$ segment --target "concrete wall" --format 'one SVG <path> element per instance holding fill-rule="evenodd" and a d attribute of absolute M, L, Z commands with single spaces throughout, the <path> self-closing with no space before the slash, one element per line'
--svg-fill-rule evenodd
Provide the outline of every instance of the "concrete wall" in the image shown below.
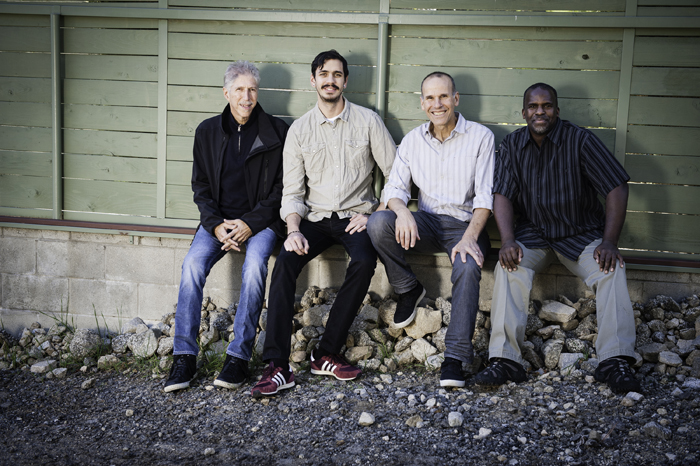
<path fill-rule="evenodd" d="M 122 323 L 138 315 L 146 321 L 159 320 L 163 314 L 173 311 L 176 302 L 182 262 L 189 248 L 190 240 L 15 228 L 2 228 L 0 239 L 0 318 L 4 327 L 15 333 L 37 320 L 47 327 L 52 324 L 51 315 L 79 327 L 119 329 Z M 700 293 L 700 274 L 628 270 L 628 282 L 631 300 L 644 301 L 660 293 L 678 298 Z M 219 307 L 238 301 L 243 254 L 230 253 L 214 267 L 207 282 L 204 296 L 210 296 Z M 298 280 L 297 292 L 301 293 L 309 286 L 331 287 L 341 285 L 344 276 L 347 259 L 344 251 L 338 247 L 328 251 L 307 266 Z M 585 285 L 557 263 L 536 276 L 532 299 L 551 299 L 564 294 L 574 301 L 586 293 Z M 445 256 L 412 255 L 410 259 L 415 272 L 428 290 L 428 297 L 450 297 L 450 260 Z M 481 284 L 481 308 L 488 309 L 493 289 L 494 261 L 489 261 L 484 268 Z M 370 291 L 386 297 L 391 291 L 382 264 L 378 263 Z M 275 259 L 273 255 L 269 265 L 271 272 Z"/>

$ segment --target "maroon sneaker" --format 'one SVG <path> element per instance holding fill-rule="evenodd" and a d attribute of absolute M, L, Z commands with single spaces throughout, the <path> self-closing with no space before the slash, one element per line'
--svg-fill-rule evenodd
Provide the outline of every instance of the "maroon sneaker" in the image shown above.
<path fill-rule="evenodd" d="M 253 398 L 260 398 L 263 396 L 270 396 L 276 394 L 279 390 L 291 388 L 295 386 L 294 375 L 290 368 L 289 370 L 282 369 L 281 367 L 274 367 L 272 360 L 264 371 L 261 379 L 253 388 L 251 393 Z"/>
<path fill-rule="evenodd" d="M 359 376 L 362 371 L 358 368 L 350 364 L 338 354 L 324 356 L 319 359 L 314 359 L 314 353 L 312 350 L 311 357 L 311 373 L 317 375 L 327 375 L 334 376 L 336 379 L 344 381 L 352 380 Z"/>

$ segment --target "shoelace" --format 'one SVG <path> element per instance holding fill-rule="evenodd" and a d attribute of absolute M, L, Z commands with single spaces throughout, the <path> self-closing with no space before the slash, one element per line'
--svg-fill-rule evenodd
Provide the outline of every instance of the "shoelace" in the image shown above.
<path fill-rule="evenodd" d="M 180 358 L 175 362 L 174 375 L 181 376 L 183 376 L 185 371 L 187 370 L 187 366 L 186 362 L 184 358 Z"/>

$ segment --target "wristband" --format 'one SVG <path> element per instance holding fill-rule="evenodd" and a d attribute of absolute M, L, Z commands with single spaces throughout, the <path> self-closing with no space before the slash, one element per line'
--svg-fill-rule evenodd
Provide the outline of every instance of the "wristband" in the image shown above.
<path fill-rule="evenodd" d="M 288 232 L 287 236 L 288 238 L 291 234 L 296 233 L 302 233 L 298 230 L 296 230 Z"/>

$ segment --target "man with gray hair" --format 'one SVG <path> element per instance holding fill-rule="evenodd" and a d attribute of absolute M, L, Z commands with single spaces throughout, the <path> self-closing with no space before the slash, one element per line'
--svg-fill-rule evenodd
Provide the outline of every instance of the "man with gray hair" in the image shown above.
<path fill-rule="evenodd" d="M 231 389 L 240 386 L 248 376 L 248 365 L 264 296 L 268 261 L 278 236 L 282 236 L 284 226 L 279 217 L 282 189 L 282 154 L 288 126 L 281 120 L 265 113 L 257 101 L 260 78 L 258 69 L 246 60 L 229 64 L 224 77 L 223 94 L 228 103 L 221 114 L 203 121 L 196 129 L 193 152 L 192 187 L 196 204 L 200 213 L 200 224 L 183 263 L 175 321 L 174 362 L 164 390 L 169 392 L 186 388 L 196 375 L 196 358 L 199 351 L 197 340 L 200 326 L 203 288 L 210 270 L 228 251 L 245 252 L 239 302 L 234 320 L 234 338 L 229 344 L 223 368 L 213 385 Z"/>

